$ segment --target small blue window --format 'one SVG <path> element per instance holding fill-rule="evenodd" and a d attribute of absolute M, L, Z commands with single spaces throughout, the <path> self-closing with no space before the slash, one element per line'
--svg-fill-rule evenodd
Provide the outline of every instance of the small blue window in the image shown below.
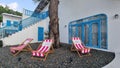
<path fill-rule="evenodd" d="M 19 25 L 18 21 L 14 21 L 13 24 L 14 27 L 18 27 Z"/>
<path fill-rule="evenodd" d="M 7 19 L 6 26 L 11 26 L 11 22 L 12 21 L 8 20 Z"/>

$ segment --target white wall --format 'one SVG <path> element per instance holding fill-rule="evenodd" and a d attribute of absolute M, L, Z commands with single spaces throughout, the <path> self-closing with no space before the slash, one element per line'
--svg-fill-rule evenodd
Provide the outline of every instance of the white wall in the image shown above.
<path fill-rule="evenodd" d="M 63 42 L 68 43 L 68 26 L 69 22 L 75 20 L 91 16 L 98 14 L 99 14 L 103 13 L 107 15 L 108 19 L 108 50 L 113 51 L 115 51 L 120 52 L 120 51 L 119 47 L 120 48 L 119 44 L 120 40 L 119 41 L 120 29 L 119 31 L 120 27 L 120 17 L 118 19 L 114 19 L 113 17 L 115 14 L 119 14 L 120 15 L 120 0 L 60 0 L 59 7 L 59 22 L 60 28 L 59 26 L 60 30 L 60 41 Z M 64 26 L 67 25 L 67 27 Z"/>
<path fill-rule="evenodd" d="M 42 20 L 42 21 L 30 26 L 30 27 L 23 29 L 23 30 L 11 35 L 12 36 L 7 37 L 3 39 L 1 40 L 3 40 L 3 44 L 5 44 L 2 46 L 9 46 L 7 45 L 11 46 L 9 45 L 14 45 L 22 43 L 26 38 L 31 38 L 35 39 L 31 42 L 38 42 L 38 27 L 44 27 L 44 30 L 48 30 L 48 25 L 47 25 L 49 22 L 49 18 L 48 18 L 44 20 Z"/>
<path fill-rule="evenodd" d="M 22 20 L 30 17 L 30 16 L 25 15 L 23 14 L 22 16 Z"/>
<path fill-rule="evenodd" d="M 12 24 L 13 22 L 14 21 L 19 21 L 23 18 L 19 16 L 20 17 L 15 17 L 15 16 L 8 14 L 10 15 L 3 15 L 3 23 L 6 23 L 6 20 L 10 20 L 11 22 Z"/>

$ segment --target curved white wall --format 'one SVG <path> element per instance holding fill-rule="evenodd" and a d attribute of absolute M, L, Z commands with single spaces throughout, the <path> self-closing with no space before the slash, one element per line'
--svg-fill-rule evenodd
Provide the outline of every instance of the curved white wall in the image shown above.
<path fill-rule="evenodd" d="M 11 46 L 9 45 L 14 45 L 22 43 L 26 38 L 31 38 L 35 39 L 31 42 L 38 42 L 38 27 L 44 27 L 44 30 L 48 30 L 48 28 L 49 18 L 46 19 L 41 21 L 35 24 L 30 26 L 30 27 L 23 29 L 23 30 L 11 35 L 12 36 L 7 37 L 3 39 L 1 40 L 3 40 L 3 44 L 5 44 L 2 46 L 9 46 L 7 45 Z"/>
<path fill-rule="evenodd" d="M 120 15 L 120 0 L 60 0 L 59 7 L 59 20 L 60 24 L 59 22 L 60 28 L 59 26 L 60 30 L 60 38 L 61 42 L 69 43 L 68 42 L 68 26 L 69 22 L 75 20 L 80 19 L 91 16 L 98 14 L 99 14 L 103 13 L 107 15 L 108 19 L 108 50 L 113 51 L 115 51 L 120 52 L 120 51 L 119 47 L 120 48 L 119 44 L 120 40 L 119 41 L 120 29 L 119 31 L 120 27 L 120 17 L 118 19 L 115 19 L 114 16 L 115 14 L 119 14 L 119 17 Z M 67 27 L 64 26 L 67 25 Z M 64 36 L 65 35 L 67 36 Z"/>

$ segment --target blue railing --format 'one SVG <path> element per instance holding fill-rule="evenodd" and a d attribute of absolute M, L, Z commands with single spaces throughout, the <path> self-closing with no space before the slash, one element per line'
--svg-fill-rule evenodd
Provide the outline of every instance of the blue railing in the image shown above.
<path fill-rule="evenodd" d="M 20 25 L 19 23 L 17 28 L 15 27 L 13 26 L 15 25 L 7 26 L 0 28 L 0 39 L 8 36 L 9 35 L 10 35 L 23 29 L 27 27 L 40 21 L 47 18 L 48 16 L 48 11 L 40 13 L 35 13 L 33 14 L 29 17 L 20 21 Z"/>
<path fill-rule="evenodd" d="M 37 13 L 39 14 L 35 13 L 30 17 L 20 21 L 22 21 L 22 28 L 24 28 L 30 25 L 37 23 L 37 22 L 42 20 L 48 17 L 48 11 L 40 13 Z"/>
<path fill-rule="evenodd" d="M 9 35 L 10 35 L 18 31 L 18 28 L 17 28 L 13 26 L 5 26 L 7 27 L 0 28 L 0 39 L 8 36 Z"/>
<path fill-rule="evenodd" d="M 31 16 L 33 13 L 34 12 L 26 9 L 23 9 L 24 12 L 22 13 L 27 16 Z"/>

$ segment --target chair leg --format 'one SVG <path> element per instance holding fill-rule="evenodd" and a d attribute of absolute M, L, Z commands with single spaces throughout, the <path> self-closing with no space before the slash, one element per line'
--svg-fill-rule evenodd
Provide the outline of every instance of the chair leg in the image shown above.
<path fill-rule="evenodd" d="M 34 57 L 32 55 L 31 59 L 35 59 L 39 60 L 46 61 L 47 57 L 49 53 L 48 51 L 46 54 L 45 52 L 45 57 L 44 58 Z"/>
<path fill-rule="evenodd" d="M 32 55 L 31 59 L 42 60 L 43 60 L 43 58 L 33 57 Z"/>
<path fill-rule="evenodd" d="M 14 56 L 18 55 L 21 51 L 19 51 L 14 54 L 12 55 Z"/>
<path fill-rule="evenodd" d="M 22 50 L 23 51 L 32 51 L 32 49 L 30 45 L 29 45 Z"/>
<path fill-rule="evenodd" d="M 78 50 L 77 52 L 80 58 L 81 56 L 82 58 L 82 56 L 79 52 Z"/>
<path fill-rule="evenodd" d="M 91 53 L 87 53 L 84 55 L 80 54 L 80 52 L 78 50 L 77 52 L 79 56 L 80 57 L 87 56 L 91 56 Z"/>
<path fill-rule="evenodd" d="M 45 61 L 46 61 L 48 54 L 48 52 L 47 52 L 44 59 L 42 60 Z"/>
<path fill-rule="evenodd" d="M 71 51 L 76 51 L 75 47 L 74 46 L 73 44 L 71 47 Z"/>
<path fill-rule="evenodd" d="M 28 45 L 27 49 L 28 51 L 32 51 L 32 49 L 30 45 Z"/>
<path fill-rule="evenodd" d="M 91 53 L 88 53 L 88 56 L 91 56 Z"/>
<path fill-rule="evenodd" d="M 53 45 L 52 47 L 51 45 L 49 52 L 49 53 L 53 53 L 54 51 Z"/>

